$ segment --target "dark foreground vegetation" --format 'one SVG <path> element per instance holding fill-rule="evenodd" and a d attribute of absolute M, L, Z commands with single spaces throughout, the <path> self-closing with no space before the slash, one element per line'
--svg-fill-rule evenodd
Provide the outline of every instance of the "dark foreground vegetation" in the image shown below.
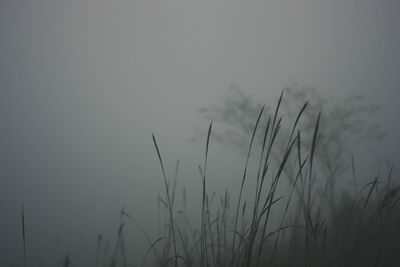
<path fill-rule="evenodd" d="M 319 146 L 325 145 L 323 138 L 323 115 L 316 110 L 312 126 L 304 130 L 312 133 L 307 136 L 302 134 L 301 121 L 308 107 L 307 102 L 299 108 L 291 125 L 284 130 L 283 118 L 279 114 L 282 98 L 282 94 L 275 107 L 268 115 L 265 107 L 261 107 L 254 119 L 251 133 L 248 137 L 248 145 L 240 185 L 237 192 L 232 192 L 234 199 L 228 192 L 218 198 L 211 192 L 207 192 L 207 165 L 214 162 L 208 162 L 210 142 L 213 132 L 212 121 L 208 129 L 205 147 L 204 165 L 198 167 L 202 180 L 202 193 L 201 206 L 198 212 L 200 221 L 192 225 L 185 209 L 177 210 L 175 206 L 176 184 L 169 181 L 164 170 L 162 153 L 153 135 L 153 141 L 161 169 L 162 181 L 165 186 L 165 191 L 159 199 L 159 206 L 166 212 L 164 234 L 153 240 L 144 232 L 149 242 L 147 255 L 143 255 L 142 266 L 311 266 L 400 266 L 400 210 L 399 206 L 400 189 L 392 175 L 392 167 L 382 176 L 371 177 L 367 182 L 358 181 L 353 158 L 345 178 L 353 182 L 353 189 L 339 193 L 335 191 L 335 180 L 339 177 L 337 167 L 325 164 L 330 156 L 328 151 L 320 150 Z M 105 253 L 100 235 L 97 245 L 96 254 L 92 266 L 100 267 L 133 266 L 127 259 L 128 252 L 124 244 L 124 229 L 126 221 L 133 220 L 123 209 L 115 247 Z M 59 266 L 80 266 L 66 256 Z M 248 168 L 250 161 L 257 161 L 257 170 L 250 172 Z M 254 188 L 250 188 L 251 195 L 245 193 L 249 179 L 253 180 Z M 22 210 L 23 241 L 25 246 L 24 214 Z M 286 191 L 282 193 L 279 189 L 281 184 L 285 184 Z M 187 198 L 183 195 L 184 203 Z"/>

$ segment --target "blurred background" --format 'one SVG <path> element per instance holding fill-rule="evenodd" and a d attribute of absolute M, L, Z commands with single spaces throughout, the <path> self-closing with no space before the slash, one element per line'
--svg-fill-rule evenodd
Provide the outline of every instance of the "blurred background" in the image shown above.
<path fill-rule="evenodd" d="M 169 180 L 173 178 L 176 162 L 179 157 L 178 188 L 186 187 L 191 215 L 198 217 L 201 181 L 197 166 L 204 163 L 205 135 L 210 121 L 198 110 L 211 105 L 223 105 L 223 100 L 233 85 L 257 102 L 274 105 L 284 87 L 314 87 L 319 94 L 333 101 L 344 99 L 351 95 L 363 95 L 368 103 L 382 106 L 369 120 L 380 123 L 381 129 L 388 133 L 380 142 L 365 142 L 353 151 L 360 174 L 368 179 L 384 171 L 386 159 L 395 164 L 393 177 L 398 177 L 400 127 L 398 123 L 400 79 L 400 31 L 399 2 L 394 0 L 375 1 L 337 0 L 268 0 L 264 1 L 208 0 L 199 1 L 185 0 L 123 0 L 113 1 L 91 0 L 67 1 L 55 0 L 16 1 L 2 0 L 0 7 L 0 266 L 22 266 L 23 250 L 21 228 L 21 206 L 25 205 L 25 218 L 27 241 L 27 256 L 30 266 L 49 266 L 69 253 L 73 262 L 91 261 L 95 253 L 97 234 L 112 243 L 118 229 L 119 213 L 122 207 L 155 239 L 158 220 L 156 215 L 158 193 L 164 194 L 162 175 L 151 135 L 156 136 Z M 225 189 L 237 193 L 245 157 L 211 138 L 209 155 L 208 186 L 221 195 Z M 131 223 L 126 232 L 131 261 L 140 263 L 149 245 L 138 227 Z M 214 122 L 213 128 L 217 131 L 224 126 Z"/>

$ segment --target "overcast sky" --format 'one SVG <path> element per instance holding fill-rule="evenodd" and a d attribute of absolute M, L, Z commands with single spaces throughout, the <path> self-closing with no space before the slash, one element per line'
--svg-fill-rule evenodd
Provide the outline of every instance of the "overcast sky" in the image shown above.
<path fill-rule="evenodd" d="M 400 131 L 398 126 L 400 78 L 400 2 L 395 0 L 244 0 L 124 0 L 120 1 L 82 0 L 73 1 L 49 0 L 1 0 L 0 6 L 0 162 L 0 265 L 6 262 L 21 262 L 22 248 L 20 225 L 20 207 L 25 204 L 29 247 L 28 254 L 33 264 L 37 263 L 37 254 L 42 255 L 44 262 L 55 254 L 59 259 L 71 243 L 94 252 L 97 232 L 114 235 L 119 210 L 123 205 L 142 225 L 156 225 L 154 216 L 157 194 L 163 190 L 160 170 L 151 138 L 152 132 L 156 135 L 168 172 L 172 176 L 176 159 L 181 158 L 181 184 L 190 187 L 200 186 L 197 168 L 204 155 L 204 139 L 191 143 L 195 128 L 207 129 L 209 122 L 198 113 L 199 108 L 220 102 L 233 82 L 258 101 L 273 105 L 283 87 L 296 83 L 315 87 L 324 95 L 342 97 L 356 93 L 365 95 L 371 102 L 385 106 L 377 118 L 390 134 L 380 146 L 374 148 L 373 163 L 387 156 L 399 164 L 398 152 Z M 210 153 L 210 172 L 216 188 L 230 187 L 227 178 L 240 180 L 240 174 L 230 162 L 243 159 L 216 143 Z M 57 235 L 63 248 L 58 252 L 55 240 Z M 140 234 L 133 231 L 131 235 L 141 241 Z M 193 198 L 201 193 L 193 190 Z"/>

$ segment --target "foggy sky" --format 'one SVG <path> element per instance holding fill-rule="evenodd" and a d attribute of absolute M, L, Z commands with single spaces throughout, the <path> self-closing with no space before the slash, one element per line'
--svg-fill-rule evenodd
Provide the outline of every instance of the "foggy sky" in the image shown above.
<path fill-rule="evenodd" d="M 123 205 L 142 225 L 156 225 L 154 214 L 158 192 L 163 192 L 161 174 L 150 134 L 155 134 L 171 178 L 176 159 L 181 157 L 180 184 L 193 188 L 193 199 L 201 194 L 195 190 L 200 183 L 197 167 L 202 162 L 204 154 L 204 139 L 191 143 L 195 128 L 207 129 L 208 123 L 197 110 L 212 103 L 217 105 L 231 83 L 235 83 L 254 98 L 272 105 L 283 88 L 295 82 L 316 87 L 319 92 L 329 96 L 343 97 L 356 93 L 365 95 L 371 102 L 385 106 L 377 118 L 390 133 L 382 144 L 368 148 L 372 152 L 370 162 L 360 154 L 361 161 L 376 163 L 388 156 L 395 164 L 399 162 L 398 152 L 400 131 L 397 120 L 400 84 L 400 33 L 399 2 L 394 0 L 330 0 L 221 1 L 151 0 L 97 1 L 93 0 L 61 1 L 48 0 L 14 1 L 0 1 L 0 240 L 0 265 L 9 262 L 21 263 L 22 241 L 20 226 L 20 207 L 25 204 L 28 236 L 28 258 L 36 265 L 38 253 L 44 258 L 61 257 L 69 245 L 75 244 L 94 253 L 96 234 L 101 232 L 111 238 L 118 222 L 118 212 Z M 221 194 L 226 186 L 231 190 L 239 182 L 241 165 L 233 168 L 231 162 L 242 162 L 242 157 L 215 143 L 210 152 L 209 176 Z M 132 238 L 145 242 L 140 232 L 131 231 Z M 63 248 L 58 252 L 55 240 L 57 235 Z M 140 244 L 131 244 L 142 252 Z"/>

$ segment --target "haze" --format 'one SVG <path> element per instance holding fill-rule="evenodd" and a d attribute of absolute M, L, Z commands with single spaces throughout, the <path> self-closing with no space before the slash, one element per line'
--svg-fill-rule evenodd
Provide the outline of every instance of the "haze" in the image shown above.
<path fill-rule="evenodd" d="M 199 210 L 196 201 L 200 196 L 200 178 L 196 167 L 204 161 L 205 137 L 196 135 L 195 128 L 206 131 L 209 123 L 198 111 L 201 107 L 219 103 L 232 82 L 255 99 L 273 105 L 284 87 L 297 83 L 313 87 L 326 96 L 344 97 L 351 94 L 363 94 L 371 103 L 382 104 L 383 108 L 376 119 L 389 134 L 381 144 L 364 144 L 369 153 L 359 156 L 360 169 L 375 175 L 379 164 L 387 157 L 395 164 L 395 177 L 397 172 L 400 127 L 398 128 L 400 71 L 400 2 L 393 0 L 339 0 L 213 1 L 153 0 L 97 1 L 93 0 L 63 1 L 46 0 L 24 1 L 2 0 L 0 4 L 0 237 L 0 264 L 22 263 L 21 205 L 25 205 L 28 257 L 34 266 L 62 258 L 67 251 L 78 251 L 78 258 L 86 259 L 94 254 L 97 233 L 101 233 L 111 241 L 117 230 L 120 209 L 124 207 L 150 234 L 157 227 L 156 209 L 158 192 L 163 193 L 161 170 L 151 138 L 152 132 L 156 136 L 169 178 L 173 177 L 176 161 L 180 157 L 179 184 L 186 187 L 193 201 L 193 215 Z M 211 140 L 209 171 L 210 187 L 222 194 L 225 188 L 237 191 L 244 160 L 242 156 Z M 134 255 L 143 255 L 148 247 L 147 241 L 134 225 L 130 225 L 129 235 Z"/>

